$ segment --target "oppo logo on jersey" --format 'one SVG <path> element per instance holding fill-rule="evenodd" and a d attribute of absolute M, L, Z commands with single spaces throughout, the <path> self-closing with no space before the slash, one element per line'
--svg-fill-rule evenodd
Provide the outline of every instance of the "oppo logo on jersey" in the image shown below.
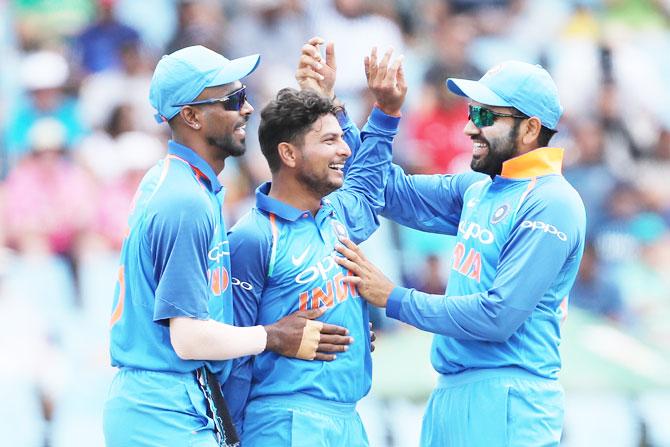
<path fill-rule="evenodd" d="M 314 265 L 307 268 L 298 274 L 295 278 L 295 282 L 299 284 L 304 284 L 312 282 L 320 278 L 324 281 L 328 279 L 327 273 L 338 266 L 337 265 L 331 255 L 328 255 Z"/>
<path fill-rule="evenodd" d="M 469 222 L 466 220 L 464 220 L 459 223 L 458 232 L 461 233 L 464 240 L 468 240 L 472 238 L 478 241 L 483 244 L 488 245 L 493 243 L 495 239 L 493 232 L 487 229 L 483 228 L 478 224 L 474 222 Z"/>
<path fill-rule="evenodd" d="M 539 230 L 545 233 L 551 234 L 557 236 L 559 240 L 563 241 L 567 241 L 567 235 L 559 230 L 554 226 L 541 221 L 530 221 L 526 220 L 521 223 L 521 228 L 528 228 L 532 230 Z"/>

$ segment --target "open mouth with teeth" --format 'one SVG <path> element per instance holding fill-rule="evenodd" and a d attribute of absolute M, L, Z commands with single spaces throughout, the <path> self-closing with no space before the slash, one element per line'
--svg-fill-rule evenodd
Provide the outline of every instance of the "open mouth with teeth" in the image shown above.
<path fill-rule="evenodd" d="M 477 157 L 482 156 L 486 154 L 488 150 L 488 144 L 485 142 L 481 140 L 473 140 L 473 156 Z"/>
<path fill-rule="evenodd" d="M 345 163 L 332 163 L 328 166 L 328 168 L 339 172 L 343 172 L 344 164 Z"/>

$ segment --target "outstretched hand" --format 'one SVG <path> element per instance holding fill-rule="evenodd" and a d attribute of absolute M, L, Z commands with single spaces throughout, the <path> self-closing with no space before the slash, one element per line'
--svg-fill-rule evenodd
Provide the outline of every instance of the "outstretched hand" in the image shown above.
<path fill-rule="evenodd" d="M 334 258 L 337 263 L 352 272 L 354 276 L 347 276 L 341 281 L 351 283 L 356 285 L 359 294 L 367 301 L 371 304 L 377 307 L 385 307 L 389 297 L 395 286 L 380 270 L 365 257 L 363 253 L 357 245 L 348 239 L 345 238 L 340 240 L 344 245 L 336 245 L 335 249 L 345 257 L 334 256 Z"/>
<path fill-rule="evenodd" d="M 325 61 L 321 55 L 319 46 L 325 43 L 321 37 L 313 37 L 301 48 L 301 54 L 297 70 L 295 76 L 301 90 L 309 89 L 314 90 L 323 96 L 333 99 L 335 95 L 334 90 L 336 75 L 336 61 L 334 47 L 334 43 L 330 42 L 326 44 L 325 51 Z"/>
<path fill-rule="evenodd" d="M 365 71 L 369 89 L 375 97 L 378 107 L 385 113 L 389 115 L 399 116 L 401 107 L 407 92 L 407 86 L 402 65 L 403 59 L 402 55 L 397 58 L 389 65 L 393 53 L 393 49 L 387 50 L 382 59 L 378 62 L 377 52 L 377 48 L 373 47 L 369 56 L 366 56 L 364 61 Z"/>
<path fill-rule="evenodd" d="M 344 327 L 328 324 L 314 320 L 322 315 L 326 311 L 326 307 L 296 312 L 285 317 L 273 324 L 265 326 L 267 334 L 267 344 L 266 349 L 284 356 L 308 360 L 319 360 L 330 361 L 336 359 L 336 352 L 345 352 L 354 339 L 348 336 L 348 330 Z"/>

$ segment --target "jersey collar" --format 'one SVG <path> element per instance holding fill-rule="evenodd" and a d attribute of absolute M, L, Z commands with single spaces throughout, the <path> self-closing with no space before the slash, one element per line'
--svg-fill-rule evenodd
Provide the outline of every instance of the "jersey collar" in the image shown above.
<path fill-rule="evenodd" d="M 256 189 L 256 207 L 263 211 L 275 214 L 285 220 L 292 221 L 296 221 L 302 216 L 310 213 L 309 211 L 301 210 L 294 207 L 271 197 L 268 195 L 271 187 L 271 182 L 265 182 Z"/>
<path fill-rule="evenodd" d="M 543 147 L 531 151 L 525 154 L 515 157 L 504 162 L 502 168 L 501 177 L 511 179 L 519 179 L 528 178 L 553 174 L 561 174 L 563 155 L 564 151 L 560 148 Z"/>
<path fill-rule="evenodd" d="M 172 155 L 177 157 L 188 163 L 193 170 L 205 178 L 209 182 L 211 190 L 215 193 L 217 193 L 223 188 L 211 166 L 193 150 L 183 145 L 172 140 L 169 140 L 168 145 L 168 155 Z"/>

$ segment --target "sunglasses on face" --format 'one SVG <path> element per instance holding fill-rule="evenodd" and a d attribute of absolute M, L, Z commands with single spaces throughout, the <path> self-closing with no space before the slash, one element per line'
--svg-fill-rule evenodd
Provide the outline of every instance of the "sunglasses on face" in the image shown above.
<path fill-rule="evenodd" d="M 247 101 L 246 86 L 244 85 L 239 89 L 219 98 L 214 98 L 191 102 L 176 104 L 172 105 L 175 107 L 191 106 L 213 104 L 221 104 L 226 111 L 240 111 L 246 102 Z"/>
<path fill-rule="evenodd" d="M 501 117 L 510 117 L 522 119 L 528 118 L 527 116 L 521 115 L 501 113 L 491 110 L 482 106 L 474 105 L 469 105 L 468 117 L 477 128 L 487 127 L 493 125 L 496 118 Z"/>

